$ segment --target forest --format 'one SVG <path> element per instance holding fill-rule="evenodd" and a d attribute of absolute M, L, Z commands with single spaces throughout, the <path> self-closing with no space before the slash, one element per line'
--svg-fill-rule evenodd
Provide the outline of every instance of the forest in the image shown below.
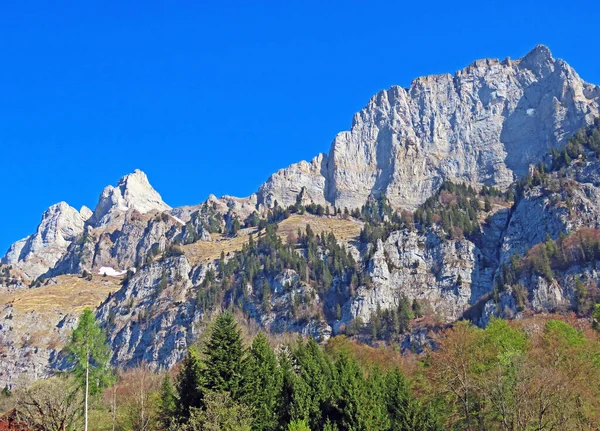
<path fill-rule="evenodd" d="M 204 334 L 189 350 L 185 359 L 171 371 L 153 370 L 146 363 L 129 370 L 114 370 L 107 365 L 107 348 L 99 327 L 86 316 L 88 331 L 79 325 L 69 345 L 74 370 L 12 393 L 5 388 L 0 398 L 4 410 L 14 407 L 19 421 L 32 429 L 47 431 L 81 429 L 85 399 L 84 370 L 89 371 L 89 430 L 177 431 L 210 430 L 250 431 L 283 430 L 293 431 L 318 430 L 595 430 L 600 422 L 600 343 L 598 334 L 575 319 L 558 320 L 549 316 L 536 316 L 517 322 L 494 320 L 484 329 L 460 322 L 435 334 L 436 348 L 423 355 L 403 355 L 389 347 L 372 347 L 341 336 L 320 345 L 312 338 L 273 338 L 247 325 L 230 311 L 216 317 Z M 93 353 L 88 362 L 77 348 L 84 346 L 89 335 Z"/>

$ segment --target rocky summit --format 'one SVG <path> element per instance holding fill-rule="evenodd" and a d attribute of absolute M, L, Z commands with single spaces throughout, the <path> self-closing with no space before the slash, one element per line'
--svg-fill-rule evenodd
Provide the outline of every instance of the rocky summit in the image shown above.
<path fill-rule="evenodd" d="M 402 348 L 418 352 L 432 342 L 428 333 L 438 327 L 465 317 L 484 327 L 495 316 L 518 319 L 528 312 L 567 311 L 589 320 L 594 303 L 600 302 L 598 262 L 600 258 L 600 87 L 584 82 L 564 60 L 554 59 L 546 46 L 538 46 L 520 60 L 479 59 L 457 73 L 416 78 L 409 88 L 395 87 L 377 93 L 353 119 L 351 130 L 337 134 L 328 152 L 276 172 L 248 198 L 210 196 L 205 202 L 171 209 L 139 169 L 102 191 L 95 209 L 76 209 L 62 202 L 47 209 L 35 233 L 11 245 L 0 264 L 0 385 L 18 386 L 23 378 L 46 376 L 63 366 L 62 347 L 83 306 L 93 307 L 108 335 L 115 365 L 126 367 L 145 361 L 155 367 L 170 367 L 182 358 L 188 345 L 200 335 L 213 314 L 228 307 L 270 333 L 296 332 L 324 340 L 339 333 L 369 341 L 399 342 Z"/>
<path fill-rule="evenodd" d="M 339 133 L 333 141 L 328 155 L 321 154 L 309 163 L 301 162 L 275 173 L 259 190 L 259 201 L 271 206 L 276 199 L 282 205 L 292 204 L 301 187 L 305 187 L 307 196 L 319 203 L 351 208 L 361 207 L 372 194 L 385 194 L 393 205 L 413 209 L 434 193 L 445 180 L 466 182 L 475 186 L 487 185 L 505 189 L 527 171 L 529 164 L 538 162 L 550 149 L 560 145 L 581 127 L 590 124 L 599 113 L 600 87 L 584 82 L 566 62 L 553 58 L 549 49 L 541 44 L 520 60 L 479 60 L 452 75 L 448 74 L 416 78 L 409 88 L 393 87 L 376 94 L 359 113 L 355 114 L 351 130 Z"/>

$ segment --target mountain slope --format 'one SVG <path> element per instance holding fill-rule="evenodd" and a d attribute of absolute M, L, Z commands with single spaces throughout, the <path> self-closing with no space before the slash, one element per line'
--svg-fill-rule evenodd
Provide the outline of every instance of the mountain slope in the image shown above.
<path fill-rule="evenodd" d="M 14 244 L 3 259 L 0 293 L 37 289 L 78 274 L 78 285 L 86 286 L 101 277 L 116 289 L 97 307 L 97 314 L 108 331 L 116 365 L 129 366 L 144 360 L 155 366 L 170 366 L 177 362 L 214 312 L 229 307 L 272 333 L 297 332 L 323 339 L 342 333 L 369 339 L 384 339 L 418 351 L 427 341 L 427 322 L 450 323 L 465 316 L 483 325 L 493 316 L 518 317 L 524 313 L 570 309 L 588 317 L 590 303 L 600 299 L 593 287 L 580 288 L 577 279 L 584 276 L 588 287 L 600 280 L 595 271 L 596 256 L 587 252 L 582 260 L 560 260 L 554 255 L 540 261 L 538 243 L 550 240 L 548 251 L 571 245 L 581 229 L 600 229 L 599 181 L 600 125 L 597 120 L 600 88 L 583 82 L 565 62 L 553 59 L 548 49 L 540 45 L 519 61 L 479 60 L 456 74 L 418 78 L 408 90 L 397 87 L 378 93 L 356 117 L 351 131 L 338 134 L 329 153 L 276 172 L 252 197 L 211 197 L 202 204 L 170 209 L 139 170 L 104 189 L 94 212 L 61 204 L 48 210 L 35 234 Z M 13 348 L 10 360 L 0 365 L 0 377 L 19 367 L 21 373 L 47 372 L 60 365 L 59 346 L 40 345 L 37 359 L 27 365 L 17 363 L 19 341 L 32 339 L 31 317 L 17 316 L 24 324 L 12 320 L 11 303 L 6 302 L 0 316 L 0 333 Z M 60 321 L 50 320 L 61 335 Z M 64 316 L 73 311 L 64 303 Z M 7 376 L 0 383 L 16 383 Z"/>

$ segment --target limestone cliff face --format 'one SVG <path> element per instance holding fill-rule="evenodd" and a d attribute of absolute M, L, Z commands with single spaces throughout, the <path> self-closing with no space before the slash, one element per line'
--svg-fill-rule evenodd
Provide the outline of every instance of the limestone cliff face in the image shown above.
<path fill-rule="evenodd" d="M 170 209 L 148 182 L 147 176 L 141 171 L 137 170 L 121 179 L 116 187 L 108 186 L 103 190 L 94 213 L 84 205 L 79 212 L 64 202 L 51 206 L 44 214 L 35 234 L 13 244 L 0 263 L 14 265 L 19 268 L 27 279 L 34 280 L 43 275 L 55 275 L 69 273 L 79 273 L 84 269 L 90 269 L 95 266 L 116 266 L 124 267 L 135 266 L 137 256 L 148 251 L 147 241 L 138 248 L 138 243 L 148 225 L 148 213 L 165 211 Z M 150 229 L 146 236 L 154 238 L 163 234 Z M 171 224 L 166 226 L 167 231 L 177 220 L 172 219 Z M 96 243 L 93 239 L 104 240 Z"/>
<path fill-rule="evenodd" d="M 43 214 L 41 222 L 37 229 L 36 233 L 13 244 L 2 259 L 2 263 L 14 265 L 20 268 L 28 278 L 34 279 L 45 273 L 48 269 L 53 267 L 65 252 L 71 243 L 75 239 L 83 232 L 84 222 L 84 216 L 78 211 L 64 202 L 52 206 Z"/>
<path fill-rule="evenodd" d="M 342 323 L 347 323 L 358 317 L 366 323 L 378 307 L 384 310 L 397 307 L 401 296 L 421 301 L 428 304 L 444 321 L 453 321 L 461 317 L 466 310 L 484 293 L 490 289 L 493 270 L 482 266 L 482 253 L 473 243 L 465 239 L 448 241 L 440 239 L 435 233 L 423 234 L 413 231 L 400 231 L 392 233 L 385 241 L 379 240 L 373 257 L 369 263 L 369 272 L 373 281 L 373 286 L 359 288 L 356 295 L 344 305 Z"/>
<path fill-rule="evenodd" d="M 134 209 L 143 214 L 154 210 L 161 211 L 165 211 L 171 208 L 163 202 L 161 197 L 151 186 L 145 173 L 139 170 L 135 170 L 132 174 L 127 175 L 120 180 L 116 187 L 108 186 L 102 192 L 95 210 L 90 220 L 90 224 L 96 227 L 110 223 L 114 218 L 130 209 Z"/>
<path fill-rule="evenodd" d="M 326 190 L 328 174 L 328 158 L 326 154 L 321 154 L 309 162 L 303 161 L 280 170 L 273 174 L 266 183 L 260 186 L 258 194 L 258 202 L 268 207 L 273 207 L 276 201 L 280 206 L 285 207 L 292 205 L 296 202 L 296 198 L 303 188 L 306 194 L 305 198 L 309 201 L 319 204 L 327 204 L 325 189 Z"/>
<path fill-rule="evenodd" d="M 529 164 L 537 161 L 552 148 L 558 146 L 582 126 L 590 124 L 598 114 L 600 99 L 600 87 L 585 83 L 567 63 L 553 58 L 547 47 L 539 46 L 520 60 L 479 60 L 455 74 L 428 76 L 415 79 L 409 88 L 393 87 L 374 96 L 365 108 L 355 115 L 351 130 L 336 135 L 328 155 L 310 163 L 302 162 L 274 174 L 260 189 L 265 203 L 291 201 L 290 190 L 305 187 L 315 202 L 328 202 L 339 207 L 355 208 L 363 205 L 371 194 L 385 193 L 396 207 L 415 208 L 434 192 L 444 180 L 462 181 L 477 185 L 491 185 L 504 188 L 525 173 Z"/>

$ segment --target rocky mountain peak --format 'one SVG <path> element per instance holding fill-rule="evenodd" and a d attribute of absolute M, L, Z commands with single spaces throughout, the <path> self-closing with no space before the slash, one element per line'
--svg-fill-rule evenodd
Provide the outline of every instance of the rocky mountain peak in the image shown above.
<path fill-rule="evenodd" d="M 95 226 L 100 226 L 109 223 L 114 217 L 117 214 L 125 212 L 130 209 L 134 209 L 142 213 L 146 213 L 153 210 L 164 211 L 172 208 L 164 203 L 160 195 L 151 185 L 146 175 L 143 171 L 137 169 L 132 173 L 127 175 L 120 179 L 116 187 L 108 185 L 102 192 L 95 210 L 90 220 L 91 224 Z"/>
<path fill-rule="evenodd" d="M 35 233 L 13 244 L 0 262 L 7 264 L 13 264 L 20 268 L 29 278 L 34 279 L 45 273 L 50 268 L 60 259 L 72 241 L 78 237 L 83 231 L 85 221 L 79 211 L 64 202 L 60 202 L 49 207 L 44 213 Z"/>
<path fill-rule="evenodd" d="M 526 172 L 529 165 L 537 162 L 553 148 L 560 146 L 581 127 L 591 124 L 599 114 L 600 87 L 584 82 L 566 62 L 554 59 L 548 47 L 538 45 L 524 57 L 516 61 L 491 59 L 478 60 L 454 74 L 431 75 L 414 79 L 409 89 L 395 86 L 372 97 L 367 105 L 355 115 L 351 129 L 337 134 L 330 148 L 329 155 L 317 163 L 313 161 L 311 169 L 305 169 L 306 162 L 293 165 L 272 175 L 259 190 L 259 201 L 268 205 L 275 201 L 289 203 L 294 198 L 290 184 L 301 185 L 314 202 L 352 208 L 363 206 L 369 196 L 385 193 L 394 207 L 414 209 L 434 193 L 444 181 L 466 182 L 476 187 L 487 185 L 504 189 Z"/>
<path fill-rule="evenodd" d="M 544 45 L 538 45 L 525 56 L 521 59 L 520 64 L 521 67 L 524 67 L 535 71 L 554 63 L 555 61 L 549 48 Z"/>

